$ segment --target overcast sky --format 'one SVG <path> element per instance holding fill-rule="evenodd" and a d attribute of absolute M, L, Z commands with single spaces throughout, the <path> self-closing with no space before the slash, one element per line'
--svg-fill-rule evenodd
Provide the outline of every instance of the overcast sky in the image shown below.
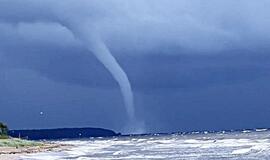
<path fill-rule="evenodd" d="M 90 52 L 76 35 L 80 30 L 84 30 L 85 36 L 97 35 L 117 60 L 129 78 L 134 94 L 134 100 L 136 116 L 144 124 L 146 132 L 160 132 L 256 128 L 269 127 L 270 102 L 269 98 L 270 92 L 270 29 L 270 1 L 238 0 L 205 1 L 201 0 L 102 0 L 67 0 L 63 1 L 47 0 L 0 0 L 0 121 L 5 121 L 12 129 L 31 128 L 81 127 L 102 127 L 120 131 L 126 126 L 127 115 L 122 96 L 117 83 L 111 74 L 97 58 Z"/>

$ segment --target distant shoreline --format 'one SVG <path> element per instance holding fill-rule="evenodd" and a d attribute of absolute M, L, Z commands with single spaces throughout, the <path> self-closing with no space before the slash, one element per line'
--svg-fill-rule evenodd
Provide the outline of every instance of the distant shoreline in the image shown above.
<path fill-rule="evenodd" d="M 8 133 L 9 136 L 17 138 L 22 138 L 30 140 L 50 140 L 69 139 L 78 139 L 96 137 L 110 137 L 122 135 L 120 134 L 108 129 L 98 128 L 93 128 L 87 127 L 89 128 L 64 128 L 44 129 L 36 129 L 16 130 L 9 130 Z"/>
<path fill-rule="evenodd" d="M 14 138 L 9 138 L 11 139 L 4 139 L 0 140 L 0 145 L 2 141 L 2 147 L 1 145 L 0 148 L 0 159 L 3 160 L 16 160 L 20 158 L 22 156 L 26 154 L 37 153 L 42 152 L 55 151 L 59 151 L 66 150 L 71 147 L 71 145 L 59 144 L 59 143 L 32 141 L 27 141 Z M 13 145 L 14 143 L 18 143 L 16 144 L 22 143 L 19 145 Z M 6 144 L 5 147 L 3 144 Z M 23 144 L 24 142 L 25 144 L 25 145 Z"/>

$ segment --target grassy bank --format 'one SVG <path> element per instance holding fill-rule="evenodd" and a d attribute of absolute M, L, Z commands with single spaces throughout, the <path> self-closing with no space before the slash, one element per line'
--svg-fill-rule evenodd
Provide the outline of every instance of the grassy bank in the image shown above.
<path fill-rule="evenodd" d="M 10 138 L 6 139 L 0 139 L 0 147 L 17 147 L 15 148 L 22 147 L 28 147 L 41 146 L 44 144 L 40 142 L 38 142 L 25 140 L 21 139 L 13 138 Z"/>
<path fill-rule="evenodd" d="M 0 140 L 3 139 L 7 139 L 10 138 L 6 135 L 0 135 Z"/>

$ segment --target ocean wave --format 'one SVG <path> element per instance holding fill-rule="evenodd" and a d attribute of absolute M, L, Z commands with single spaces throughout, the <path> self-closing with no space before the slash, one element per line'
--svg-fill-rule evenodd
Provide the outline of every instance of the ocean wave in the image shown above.
<path fill-rule="evenodd" d="M 46 159 L 55 160 L 74 159 L 78 160 L 89 159 L 101 159 L 99 160 L 108 159 L 185 159 L 189 160 L 204 159 L 217 159 L 221 158 L 226 159 L 270 159 L 270 142 L 269 131 L 264 129 L 259 130 L 253 130 L 249 132 L 236 131 L 232 132 L 226 132 L 206 133 L 202 132 L 202 134 L 194 133 L 196 134 L 171 134 L 166 135 L 162 134 L 156 135 L 132 136 L 128 136 L 108 138 L 96 138 L 80 140 L 74 140 L 56 141 L 56 143 L 71 144 L 75 146 L 66 151 L 56 152 L 37 153 L 21 157 L 22 159 L 31 160 L 42 160 Z"/>

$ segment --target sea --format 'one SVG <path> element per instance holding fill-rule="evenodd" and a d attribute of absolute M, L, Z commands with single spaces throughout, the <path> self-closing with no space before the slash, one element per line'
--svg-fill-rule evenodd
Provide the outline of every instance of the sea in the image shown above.
<path fill-rule="evenodd" d="M 231 131 L 209 132 L 196 132 L 184 133 L 162 134 L 134 135 L 121 136 L 106 138 L 99 137 L 95 138 L 70 140 L 62 140 L 54 141 L 52 142 L 63 144 L 71 144 L 72 146 L 70 149 L 56 152 L 47 152 L 31 154 L 20 156 L 21 160 L 127 160 L 143 160 L 147 159 L 154 160 L 172 159 L 181 160 L 241 160 L 266 160 L 270 159 L 270 129 L 253 129 L 255 130 Z"/>

